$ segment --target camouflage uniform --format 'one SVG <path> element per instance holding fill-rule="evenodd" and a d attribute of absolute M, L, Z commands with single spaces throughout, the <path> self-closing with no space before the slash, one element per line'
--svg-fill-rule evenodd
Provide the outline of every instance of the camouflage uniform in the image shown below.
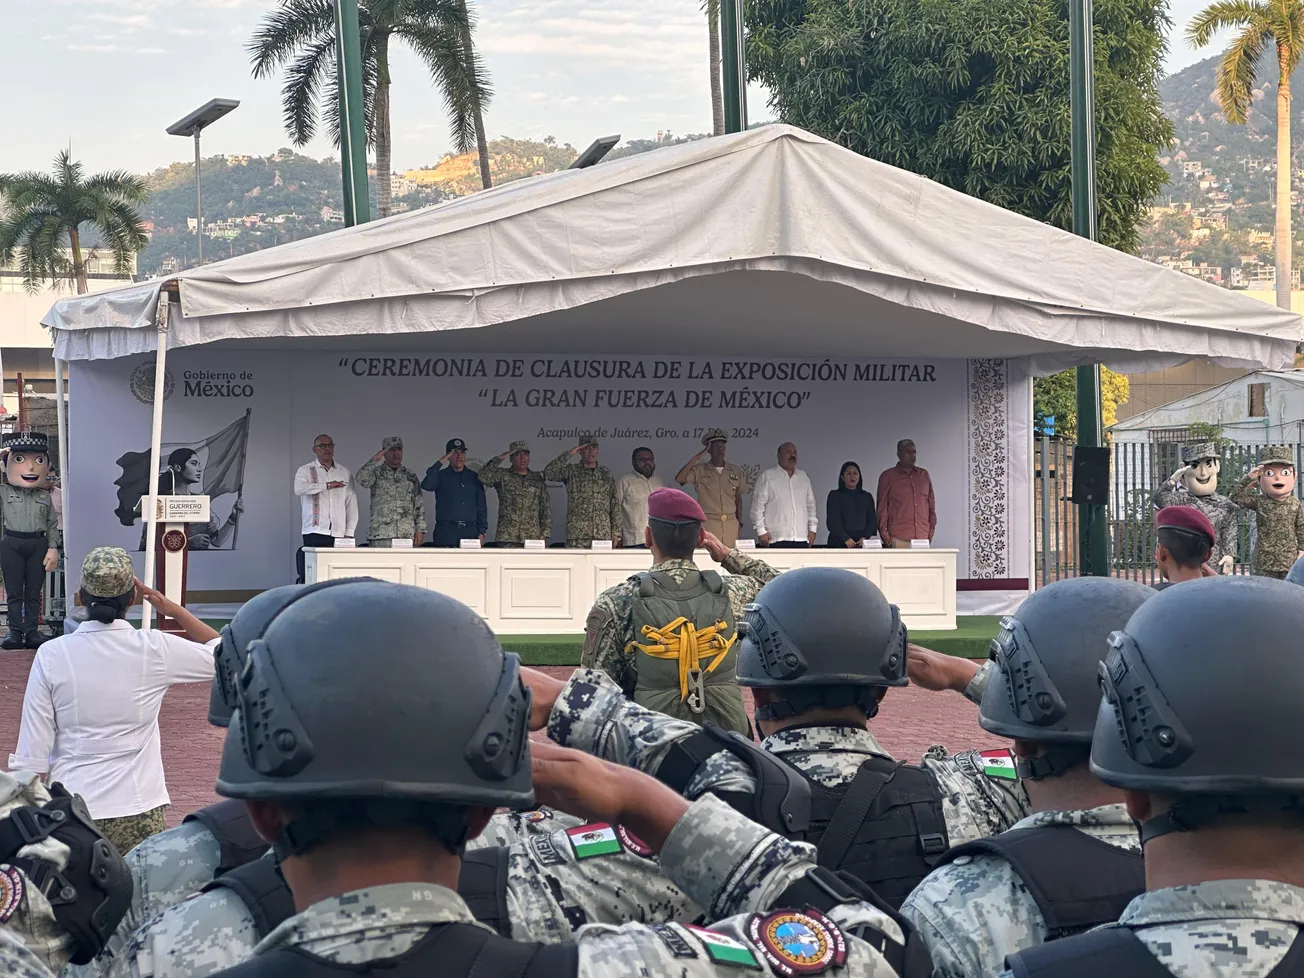
<path fill-rule="evenodd" d="M 393 470 L 382 460 L 373 459 L 362 466 L 355 476 L 356 485 L 370 489 L 369 547 L 390 548 L 392 539 L 412 539 L 418 533 L 424 534 L 426 527 L 424 504 L 419 478 L 403 465 Z"/>
<path fill-rule="evenodd" d="M 530 470 L 524 475 L 517 474 L 510 468 L 491 463 L 484 466 L 479 473 L 482 484 L 498 492 L 498 512 L 495 539 L 499 544 L 509 543 L 519 545 L 526 539 L 550 539 L 552 527 L 552 515 L 550 498 L 543 475 Z"/>
<path fill-rule="evenodd" d="M 54 974 L 43 964 L 39 958 L 25 947 L 20 936 L 5 929 L 0 929 L 0 973 L 9 978 L 54 978 Z"/>
<path fill-rule="evenodd" d="M 573 942 L 575 930 L 588 923 L 619 925 L 631 921 L 653 924 L 673 920 L 694 920 L 703 913 L 681 890 L 657 871 L 657 858 L 640 856 L 630 850 L 582 859 L 577 858 L 564 828 L 538 834 L 509 846 L 506 902 L 513 940 L 543 943 Z M 200 894 L 168 910 L 141 927 L 105 974 L 105 978 L 204 978 L 250 958 L 259 939 L 255 921 L 246 904 L 231 889 L 223 888 Z"/>
<path fill-rule="evenodd" d="M 1304 925 L 1304 889 L 1276 881 L 1231 879 L 1160 889 L 1145 893 L 1134 899 L 1114 926 L 1129 926 L 1160 963 L 1178 978 L 1262 978 L 1280 963 Z M 1012 978 L 1011 972 L 1004 972 L 1000 978 Z"/>
<path fill-rule="evenodd" d="M 565 829 L 584 824 L 584 820 L 563 812 L 541 806 L 536 810 L 525 812 L 502 811 L 496 813 L 490 820 L 484 832 L 467 843 L 466 850 L 494 847 L 509 846 L 537 835 L 549 835 L 559 829 Z"/>
<path fill-rule="evenodd" d="M 627 651 L 627 647 L 636 637 L 633 633 L 633 606 L 638 594 L 638 577 L 633 577 L 608 589 L 599 595 L 586 620 L 586 634 L 581 655 L 581 667 L 603 669 L 629 696 L 633 693 L 637 679 L 637 666 L 634 651 Z M 778 572 L 763 561 L 732 550 L 721 566 L 731 574 L 723 580 L 736 619 L 741 619 L 744 606 L 753 600 L 764 584 L 778 576 Z M 649 572 L 665 572 L 679 584 L 698 568 L 693 559 L 669 559 L 653 565 Z"/>
<path fill-rule="evenodd" d="M 606 467 L 599 464 L 593 468 L 569 464 L 571 458 L 569 451 L 562 454 L 545 467 L 544 476 L 547 480 L 564 484 L 567 490 L 567 547 L 589 547 L 593 540 L 612 540 L 619 535 L 621 524 L 620 508 L 616 500 L 614 479 Z"/>
<path fill-rule="evenodd" d="M 1156 510 L 1174 506 L 1187 506 L 1195 508 L 1205 515 L 1214 527 L 1216 535 L 1209 562 L 1214 569 L 1225 554 L 1235 558 L 1237 554 L 1237 531 L 1239 516 L 1237 505 L 1229 498 L 1217 493 L 1207 496 L 1199 496 L 1192 493 L 1182 484 L 1175 484 L 1170 481 L 1163 484 L 1153 493 L 1152 502 Z"/>
<path fill-rule="evenodd" d="M 1253 574 L 1284 579 L 1300 553 L 1304 549 L 1304 507 L 1296 496 L 1292 495 L 1282 500 L 1275 500 L 1255 490 L 1251 480 L 1247 475 L 1237 485 L 1230 498 L 1239 507 L 1254 511 L 1256 515 L 1257 538 L 1252 557 Z"/>
<path fill-rule="evenodd" d="M 555 742 L 631 767 L 654 773 L 672 745 L 698 732 L 699 726 L 644 709 L 625 698 L 620 689 L 603 672 L 582 668 L 576 671 L 560 694 L 548 721 L 548 734 Z M 954 845 L 1002 832 L 1029 813 L 1027 798 L 1021 784 L 986 775 L 976 751 L 949 757 L 941 747 L 932 748 L 919 765 L 938 783 L 950 845 Z M 779 756 L 813 780 L 830 787 L 849 782 L 869 755 L 889 756 L 867 729 L 846 725 L 808 725 L 783 729 L 762 740 L 762 748 Z M 723 750 L 709 757 L 685 786 L 683 794 L 692 800 L 708 792 L 754 794 L 757 785 L 750 767 L 734 754 Z"/>
<path fill-rule="evenodd" d="M 677 924 L 653 927 L 636 922 L 619 927 L 589 925 L 578 932 L 578 978 L 706 978 L 736 974 L 775 975 L 758 946 L 750 942 L 746 929 L 750 913 L 766 911 L 775 897 L 813 869 L 815 854 L 811 847 L 778 838 L 713 799 L 703 799 L 690 808 L 671 833 L 662 852 L 663 870 L 717 920 L 711 931 L 733 941 L 756 966 L 732 964 L 717 965 L 705 941 L 694 931 Z M 475 923 L 464 902 L 452 891 L 436 885 L 407 883 L 379 886 L 320 901 L 284 923 L 256 947 L 256 954 L 290 946 L 338 963 L 357 965 L 406 953 L 438 923 Z M 890 918 L 862 901 L 840 905 L 826 914 L 846 939 L 846 961 L 837 973 L 845 978 L 891 978 L 895 974 L 880 954 L 852 933 L 860 924 L 877 928 L 895 941 L 903 940 L 900 929 Z"/>
<path fill-rule="evenodd" d="M 166 830 L 166 813 L 169 806 L 164 805 L 136 815 L 99 819 L 96 824 L 104 835 L 120 853 L 127 854 L 147 839 Z"/>
<path fill-rule="evenodd" d="M 1044 919 L 1022 878 L 1005 859 L 992 853 L 974 856 L 962 855 L 929 875 L 906 900 L 900 911 L 915 926 L 933 957 L 933 978 L 980 978 L 1002 972 L 1007 954 L 1045 943 L 1049 933 Z M 1092 837 L 1122 849 L 1140 851 L 1138 830 L 1121 803 L 1083 811 L 1051 811 L 1036 813 L 1017 823 L 1012 830 L 1028 829 L 1051 825 L 1070 825 Z"/>

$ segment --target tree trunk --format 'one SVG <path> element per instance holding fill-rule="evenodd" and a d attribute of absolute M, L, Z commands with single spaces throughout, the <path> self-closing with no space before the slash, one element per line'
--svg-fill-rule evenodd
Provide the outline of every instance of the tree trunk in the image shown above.
<path fill-rule="evenodd" d="M 381 33 L 376 38 L 377 85 L 374 103 L 374 130 L 377 183 L 377 208 L 379 217 L 388 217 L 392 210 L 392 152 L 390 110 L 390 96 L 391 80 L 388 62 L 388 35 Z"/>
<path fill-rule="evenodd" d="M 1277 99 L 1277 164 L 1275 241 L 1276 275 L 1276 300 L 1279 308 L 1290 310 L 1292 305 L 1291 275 L 1292 271 L 1291 166 L 1290 95 L 1289 49 L 1278 44 L 1279 80 Z"/>
<path fill-rule="evenodd" d="M 85 294 L 88 290 L 88 278 L 85 265 L 83 261 L 78 227 L 74 225 L 68 228 L 75 281 L 78 294 Z"/>
<path fill-rule="evenodd" d="M 712 107 L 713 135 L 723 135 L 725 131 L 722 83 L 722 63 L 719 9 L 718 0 L 711 0 L 707 5 L 709 48 L 710 88 Z"/>
<path fill-rule="evenodd" d="M 475 64 L 474 45 L 469 11 L 465 0 L 460 0 L 459 5 L 461 9 L 464 33 L 463 38 L 463 54 L 465 69 L 475 91 L 472 106 L 472 116 L 476 135 L 478 159 L 482 189 L 488 189 L 492 186 L 487 139 L 483 119 L 479 89 L 474 68 Z"/>

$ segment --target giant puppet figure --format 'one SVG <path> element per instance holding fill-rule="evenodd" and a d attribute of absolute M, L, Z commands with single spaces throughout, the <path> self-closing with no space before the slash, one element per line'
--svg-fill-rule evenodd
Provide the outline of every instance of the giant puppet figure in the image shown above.
<path fill-rule="evenodd" d="M 1177 505 L 1194 507 L 1204 514 L 1215 527 L 1216 537 L 1209 561 L 1222 574 L 1230 574 L 1235 563 L 1238 509 L 1231 499 L 1218 493 L 1217 488 L 1221 462 L 1215 445 L 1211 442 L 1184 446 L 1182 450 L 1182 466 L 1153 493 L 1152 501 L 1156 510 Z"/>
<path fill-rule="evenodd" d="M 1257 535 L 1252 561 L 1253 574 L 1284 579 L 1298 557 L 1304 556 L 1304 507 L 1294 494 L 1296 471 L 1290 446 L 1278 445 L 1264 447 L 1258 465 L 1251 469 L 1238 484 L 1230 498 L 1236 505 L 1255 512 Z"/>
<path fill-rule="evenodd" d="M 5 484 L 0 485 L 0 568 L 8 598 L 8 631 L 0 645 L 4 649 L 36 648 L 43 641 L 37 629 L 45 573 L 56 569 L 58 562 L 57 516 L 47 482 L 50 469 L 48 440 L 46 434 L 35 432 L 14 432 L 3 435 Z"/>

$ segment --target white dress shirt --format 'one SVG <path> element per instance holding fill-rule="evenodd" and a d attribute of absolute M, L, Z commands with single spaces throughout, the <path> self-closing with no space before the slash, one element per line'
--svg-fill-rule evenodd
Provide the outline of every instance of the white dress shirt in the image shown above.
<path fill-rule="evenodd" d="M 358 518 L 358 505 L 349 470 L 338 462 L 328 470 L 315 460 L 299 467 L 295 474 L 294 493 L 301 498 L 302 512 L 302 534 L 325 534 L 337 538 L 354 537 Z M 333 481 L 345 483 L 342 488 L 327 489 L 327 484 Z"/>
<path fill-rule="evenodd" d="M 93 819 L 139 815 L 171 802 L 165 787 L 158 716 L 164 694 L 172 684 L 211 681 L 214 674 L 214 651 L 220 639 L 204 645 L 156 629 L 140 630 L 124 619 L 107 624 L 88 620 L 71 633 L 44 643 L 33 660 L 23 703 L 21 726 L 16 751 L 9 756 L 9 769 L 48 773 L 47 782 L 60 782 L 71 792 L 83 795 Z"/>
<path fill-rule="evenodd" d="M 815 499 L 811 482 L 804 470 L 796 469 L 792 477 L 779 465 L 762 472 L 753 491 L 751 518 L 757 538 L 769 534 L 774 542 L 785 541 L 808 541 L 808 533 L 817 533 L 819 524 Z"/>
<path fill-rule="evenodd" d="M 633 471 L 621 476 L 615 483 L 615 497 L 622 514 L 621 526 L 622 542 L 626 547 L 643 545 L 644 541 L 644 531 L 648 524 L 648 498 L 651 492 L 664 486 L 663 481 L 655 475 L 649 478 Z"/>

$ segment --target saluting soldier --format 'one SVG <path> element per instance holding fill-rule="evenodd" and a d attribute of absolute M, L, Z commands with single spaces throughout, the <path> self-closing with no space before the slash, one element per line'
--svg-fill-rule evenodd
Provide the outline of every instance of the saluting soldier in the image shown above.
<path fill-rule="evenodd" d="M 525 440 L 515 440 L 511 444 L 508 451 L 499 456 L 494 464 L 484 466 L 479 473 L 482 486 L 497 490 L 499 503 L 496 533 L 496 545 L 507 547 L 520 547 L 526 539 L 547 539 L 551 536 L 552 524 L 551 502 L 543 475 L 530 470 L 530 447 Z M 505 468 L 497 464 L 510 459 L 510 466 Z"/>
<path fill-rule="evenodd" d="M 609 470 L 598 463 L 598 440 L 590 436 L 583 439 L 579 445 L 561 454 L 545 468 L 544 475 L 547 480 L 564 484 L 567 490 L 567 546 L 588 548 L 594 540 L 611 540 L 614 546 L 619 543 L 621 522 L 620 509 L 615 496 L 615 481 Z M 581 464 L 574 466 L 568 464 L 578 454 Z"/>
<path fill-rule="evenodd" d="M 703 529 L 719 538 L 726 547 L 732 548 L 739 536 L 742 519 L 742 498 L 749 490 L 746 474 L 742 468 L 725 460 L 727 432 L 719 427 L 708 429 L 702 438 L 703 450 L 696 454 L 676 475 L 676 481 L 681 485 L 693 484 L 696 488 L 697 499 L 707 517 Z"/>
<path fill-rule="evenodd" d="M 355 484 L 370 490 L 369 547 L 389 548 L 393 539 L 411 538 L 414 546 L 420 546 L 424 538 L 426 524 L 420 479 L 410 470 L 403 466 L 403 441 L 398 435 L 383 438 L 381 451 L 360 468 L 355 478 Z"/>

